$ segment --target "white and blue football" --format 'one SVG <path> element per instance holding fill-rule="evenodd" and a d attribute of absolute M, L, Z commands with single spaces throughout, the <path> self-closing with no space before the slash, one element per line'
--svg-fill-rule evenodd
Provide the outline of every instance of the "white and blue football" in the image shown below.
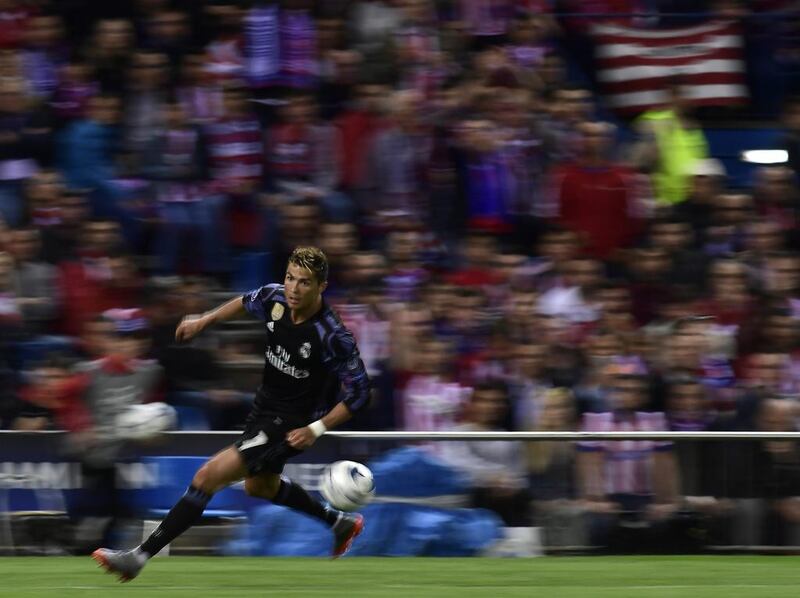
<path fill-rule="evenodd" d="M 375 493 L 375 486 L 372 473 L 369 468 L 360 463 L 352 461 L 338 461 L 327 466 L 321 475 L 320 486 L 320 492 L 331 506 L 342 511 L 353 511 L 363 506 L 371 501 Z"/>
<path fill-rule="evenodd" d="M 154 437 L 167 430 L 174 429 L 177 423 L 177 413 L 173 407 L 163 402 L 155 402 L 151 403 L 130 405 L 116 417 L 116 427 L 118 435 L 123 439 L 138 440 L 144 440 Z"/>

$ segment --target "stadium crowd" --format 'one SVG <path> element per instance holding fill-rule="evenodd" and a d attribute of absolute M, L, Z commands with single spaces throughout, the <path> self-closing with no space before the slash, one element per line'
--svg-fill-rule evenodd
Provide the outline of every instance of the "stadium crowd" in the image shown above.
<path fill-rule="evenodd" d="M 224 297 L 282 279 L 287 254 L 297 245 L 320 245 L 332 264 L 327 298 L 354 333 L 374 384 L 374 406 L 352 424 L 355 429 L 451 430 L 795 430 L 800 389 L 800 205 L 797 183 L 800 102 L 788 101 L 782 114 L 789 164 L 758 168 L 749 188 L 730 188 L 723 164 L 713 157 L 679 80 L 670 82 L 665 106 L 622 120 L 605 107 L 586 66 L 579 18 L 560 18 L 548 0 L 401 0 L 244 2 L 144 0 L 108 3 L 3 0 L 0 4 L 0 426 L 16 430 L 69 429 L 78 451 L 104 445 L 94 460 L 112 459 L 118 447 L 112 433 L 116 415 L 129 403 L 159 399 L 176 406 L 183 429 L 233 429 L 242 426 L 263 361 L 252 326 L 233 325 L 187 347 L 173 343 L 175 325 L 183 314 L 202 312 Z M 578 510 L 591 513 L 588 542 L 606 542 L 614 524 L 644 520 L 674 524 L 682 513 L 712 515 L 759 509 L 751 499 L 770 497 L 780 542 L 800 542 L 800 454 L 792 443 L 727 445 L 725 454 L 660 443 L 627 441 L 618 443 L 455 443 L 430 449 L 472 477 L 476 503 L 496 509 L 511 526 L 551 517 L 565 531 Z M 663 11 L 744 18 L 745 3 L 660 2 Z M 589 2 L 606 20 L 630 22 L 639 2 Z M 727 540 L 740 544 L 760 542 L 742 525 Z M 563 2 L 562 12 L 586 12 L 581 2 Z"/>

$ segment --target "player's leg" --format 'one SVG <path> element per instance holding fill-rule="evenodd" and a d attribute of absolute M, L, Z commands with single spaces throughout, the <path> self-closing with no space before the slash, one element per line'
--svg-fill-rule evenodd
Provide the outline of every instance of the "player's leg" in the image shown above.
<path fill-rule="evenodd" d="M 164 547 L 198 521 L 214 493 L 243 478 L 246 474 L 244 463 L 237 449 L 232 446 L 224 449 L 212 457 L 198 470 L 185 494 L 173 507 L 159 526 L 141 546 L 141 550 L 147 553 L 148 557 L 155 555 Z"/>
<path fill-rule="evenodd" d="M 265 499 L 277 504 L 289 507 L 309 515 L 322 521 L 332 529 L 335 538 L 333 552 L 334 557 L 340 556 L 348 550 L 353 540 L 363 529 L 363 517 L 359 514 L 350 514 L 330 508 L 307 492 L 302 486 L 279 474 L 269 472 L 245 478 L 245 489 L 248 495 Z"/>
<path fill-rule="evenodd" d="M 243 478 L 247 472 L 244 462 L 235 445 L 218 452 L 198 470 L 185 494 L 172 508 L 162 522 L 140 546 L 130 551 L 116 551 L 104 548 L 97 549 L 92 555 L 95 560 L 108 570 L 118 574 L 123 582 L 136 577 L 148 559 L 155 555 L 164 547 L 198 521 L 214 493 Z"/>
<path fill-rule="evenodd" d="M 268 472 L 246 478 L 244 486 L 248 495 L 269 500 L 276 504 L 282 505 L 300 511 L 320 520 L 331 526 L 336 522 L 339 512 L 328 507 L 308 493 L 302 486 L 279 474 Z"/>

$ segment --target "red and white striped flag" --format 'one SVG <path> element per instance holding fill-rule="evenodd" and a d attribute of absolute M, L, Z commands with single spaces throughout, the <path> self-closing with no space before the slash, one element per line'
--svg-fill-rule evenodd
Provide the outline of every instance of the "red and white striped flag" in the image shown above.
<path fill-rule="evenodd" d="M 731 21 L 716 21 L 697 26 L 671 29 L 646 29 L 607 24 L 596 24 L 592 30 L 595 41 L 595 55 L 599 81 L 603 87 L 609 106 L 623 112 L 638 112 L 661 105 L 667 99 L 666 90 L 672 79 L 679 78 L 690 101 L 696 105 L 735 105 L 745 102 L 748 95 L 745 83 L 745 64 L 743 56 L 743 40 L 738 25 Z"/>

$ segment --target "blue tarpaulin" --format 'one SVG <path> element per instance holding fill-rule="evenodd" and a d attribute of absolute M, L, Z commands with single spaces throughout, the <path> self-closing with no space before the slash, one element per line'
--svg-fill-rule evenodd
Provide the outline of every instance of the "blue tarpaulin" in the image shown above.
<path fill-rule="evenodd" d="M 471 556 L 489 546 L 502 536 L 502 523 L 494 513 L 482 509 L 446 508 L 427 505 L 426 501 L 435 502 L 436 498 L 466 495 L 468 487 L 462 476 L 418 449 L 404 448 L 386 454 L 368 464 L 375 477 L 376 489 L 381 502 L 366 506 L 361 511 L 365 517 L 365 528 L 349 554 L 359 556 Z M 268 504 L 251 510 L 250 524 L 243 529 L 240 536 L 223 547 L 226 554 L 272 556 L 327 556 L 331 552 L 333 540 L 330 530 L 317 520 L 286 508 Z M 413 504 L 398 501 L 420 499 Z"/>

